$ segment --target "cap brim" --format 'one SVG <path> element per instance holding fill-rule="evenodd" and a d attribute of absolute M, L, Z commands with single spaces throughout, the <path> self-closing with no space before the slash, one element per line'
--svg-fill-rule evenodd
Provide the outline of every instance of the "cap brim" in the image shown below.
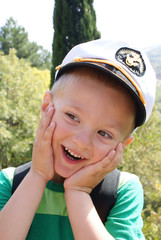
<path fill-rule="evenodd" d="M 131 93 L 134 97 L 135 98 L 137 107 L 136 120 L 135 128 L 140 126 L 145 122 L 146 116 L 146 112 L 145 107 L 143 103 L 138 94 L 136 89 L 130 81 L 124 75 L 124 79 L 122 76 L 119 76 L 111 70 L 108 69 L 104 67 L 99 64 L 92 62 L 72 62 L 70 63 L 65 65 L 58 71 L 56 76 L 55 81 L 57 81 L 61 75 L 70 70 L 76 68 L 86 66 L 90 67 L 95 68 L 104 72 L 110 75 L 116 79 L 126 87 Z"/>

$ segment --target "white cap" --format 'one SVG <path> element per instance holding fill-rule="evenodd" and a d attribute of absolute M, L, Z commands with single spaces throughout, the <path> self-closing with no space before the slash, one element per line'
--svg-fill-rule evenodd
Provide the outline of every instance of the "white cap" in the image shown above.
<path fill-rule="evenodd" d="M 135 127 L 139 126 L 146 122 L 150 116 L 154 103 L 155 98 L 156 84 L 156 76 L 148 59 L 145 53 L 141 50 L 137 50 L 128 44 L 124 42 L 103 40 L 99 39 L 100 40 L 96 40 L 80 44 L 71 49 L 64 59 L 61 65 L 56 68 L 57 70 L 55 80 L 56 82 L 60 76 L 69 69 L 81 66 L 93 67 L 101 70 L 111 75 L 119 81 L 123 83 L 135 97 L 137 106 L 137 110 L 136 123 Z"/>

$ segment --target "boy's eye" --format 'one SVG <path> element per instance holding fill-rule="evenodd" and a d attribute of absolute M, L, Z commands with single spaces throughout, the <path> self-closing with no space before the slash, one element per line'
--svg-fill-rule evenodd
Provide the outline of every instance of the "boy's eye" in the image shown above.
<path fill-rule="evenodd" d="M 99 130 L 98 133 L 103 137 L 107 138 L 111 138 L 111 136 L 108 132 L 101 130 Z"/>
<path fill-rule="evenodd" d="M 66 113 L 67 116 L 71 119 L 75 121 L 78 121 L 78 118 L 74 115 L 70 113 Z"/>

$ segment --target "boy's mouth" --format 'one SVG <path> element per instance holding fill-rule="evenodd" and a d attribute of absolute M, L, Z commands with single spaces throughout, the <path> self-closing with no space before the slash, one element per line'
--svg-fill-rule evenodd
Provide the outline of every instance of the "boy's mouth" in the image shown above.
<path fill-rule="evenodd" d="M 64 152 L 67 157 L 74 161 L 79 160 L 85 159 L 83 157 L 76 154 L 66 147 L 63 146 Z"/>

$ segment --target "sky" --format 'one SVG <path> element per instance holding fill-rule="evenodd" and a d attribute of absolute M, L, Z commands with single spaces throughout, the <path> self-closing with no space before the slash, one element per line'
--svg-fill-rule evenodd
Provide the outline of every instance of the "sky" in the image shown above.
<path fill-rule="evenodd" d="M 131 42 L 138 46 L 144 48 L 156 44 L 161 44 L 161 0 L 136 0 L 132 1 L 128 0 L 94 0 L 94 6 L 96 14 L 96 20 L 97 28 L 101 33 L 101 38 L 106 39 L 122 39 L 120 40 Z M 53 14 L 54 0 L 6 0 L 1 2 L 0 11 L 0 27 L 2 27 L 5 23 L 11 16 L 17 21 L 18 25 L 23 26 L 28 34 L 29 39 L 31 42 L 35 42 L 51 52 L 52 47 L 53 35 L 54 32 L 53 27 Z"/>

